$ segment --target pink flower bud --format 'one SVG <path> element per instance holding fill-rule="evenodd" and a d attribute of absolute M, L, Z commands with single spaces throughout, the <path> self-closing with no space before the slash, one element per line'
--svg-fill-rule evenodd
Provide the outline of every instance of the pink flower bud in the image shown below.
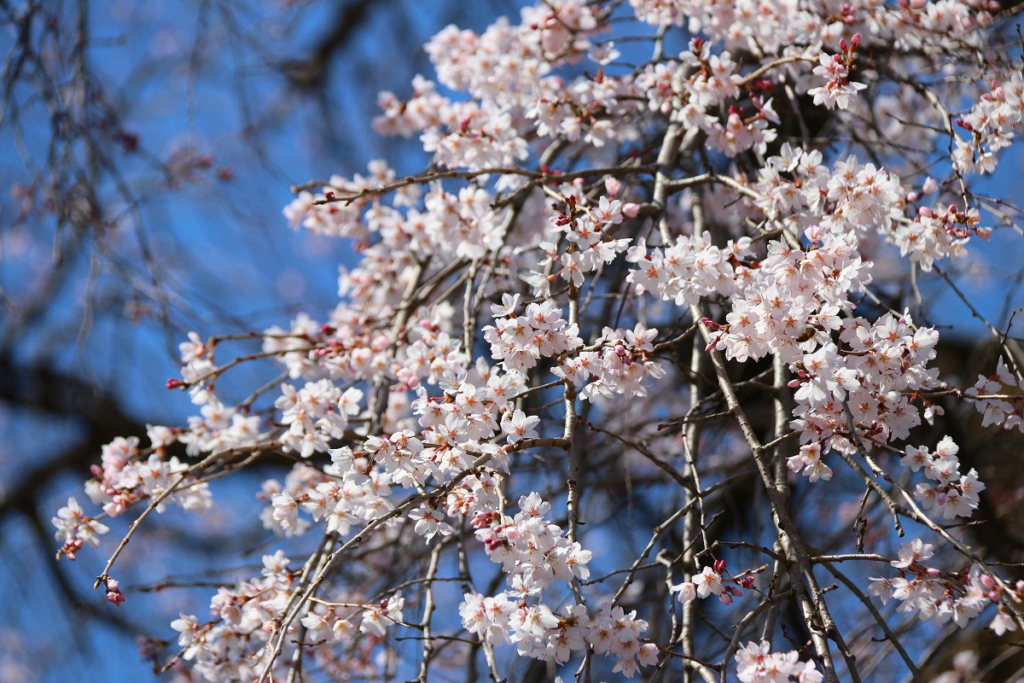
<path fill-rule="evenodd" d="M 106 591 L 106 598 L 116 606 L 120 606 L 125 600 L 124 594 L 120 591 L 118 582 L 114 579 L 109 577 L 104 579 L 104 583 Z"/>
<path fill-rule="evenodd" d="M 988 241 L 992 234 L 993 230 L 991 227 L 980 227 L 976 229 L 976 233 L 981 240 Z"/>
<path fill-rule="evenodd" d="M 622 209 L 624 215 L 629 218 L 635 218 L 639 214 L 640 208 L 638 204 L 630 202 L 625 204 Z"/>
<path fill-rule="evenodd" d="M 605 186 L 606 190 L 611 197 L 615 197 L 621 189 L 622 185 L 618 179 L 614 178 L 607 178 L 605 181 Z"/>

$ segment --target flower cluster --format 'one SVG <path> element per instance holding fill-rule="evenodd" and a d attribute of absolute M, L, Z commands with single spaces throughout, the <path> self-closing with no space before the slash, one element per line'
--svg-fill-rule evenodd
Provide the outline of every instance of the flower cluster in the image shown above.
<path fill-rule="evenodd" d="M 656 380 L 666 376 L 664 367 L 650 358 L 654 350 L 653 341 L 659 332 L 655 329 L 648 329 L 640 322 L 632 330 L 605 328 L 601 337 L 596 340 L 597 351 L 583 351 L 573 357 L 567 358 L 554 370 L 555 374 L 568 380 L 579 386 L 590 380 L 580 393 L 580 397 L 587 400 L 610 398 L 614 395 L 637 396 L 648 395 L 643 382 L 648 378 Z"/>
<path fill-rule="evenodd" d="M 820 480 L 831 481 L 833 470 L 822 460 L 821 443 L 815 442 L 801 446 L 798 454 L 788 458 L 787 463 L 789 469 L 796 473 L 802 473 L 812 483 Z"/>
<path fill-rule="evenodd" d="M 820 247 L 803 250 L 790 247 L 779 241 L 769 242 L 767 255 L 756 269 L 745 269 L 737 278 L 738 284 L 746 282 L 741 293 L 733 297 L 732 309 L 726 316 L 727 325 L 719 326 L 715 338 L 715 347 L 723 351 L 728 358 L 743 361 L 762 358 L 769 352 L 780 355 L 786 362 L 795 362 L 824 344 L 841 325 L 840 314 L 851 309 L 850 294 L 862 290 L 871 277 L 856 248 L 856 240 L 851 236 L 833 238 L 829 233 Z"/>
<path fill-rule="evenodd" d="M 353 524 L 361 520 L 369 520 L 391 509 L 392 505 L 389 500 L 393 478 L 391 474 L 370 468 L 368 459 L 352 459 L 350 449 L 345 448 L 332 451 L 332 464 L 324 467 L 323 471 L 301 464 L 296 464 L 286 477 L 283 484 L 273 479 L 265 481 L 259 497 L 270 501 L 270 506 L 260 515 L 264 527 L 284 536 L 301 535 L 311 526 L 309 520 L 300 516 L 300 511 L 309 514 L 313 522 L 325 524 L 328 530 L 347 535 Z"/>
<path fill-rule="evenodd" d="M 957 455 L 959 448 L 948 435 L 939 441 L 933 453 L 926 447 L 907 446 L 905 454 L 900 463 L 910 468 L 912 472 L 918 472 L 922 467 L 929 482 L 917 484 L 913 492 L 925 510 L 935 509 L 945 519 L 954 519 L 958 517 L 970 517 L 979 504 L 979 493 L 985 490 L 985 485 L 979 481 L 977 470 L 971 469 L 965 476 L 960 473 L 960 465 Z"/>
<path fill-rule="evenodd" d="M 801 431 L 801 441 L 805 443 L 820 442 L 823 450 L 833 448 L 849 453 L 856 452 L 856 445 L 847 437 L 851 428 L 856 428 L 867 439 L 883 442 L 907 438 L 911 428 L 921 423 L 921 411 L 911 399 L 915 392 L 935 386 L 937 382 L 937 370 L 927 365 L 934 358 L 938 335 L 933 328 L 916 328 L 908 313 L 898 316 L 886 314 L 873 324 L 858 318 L 843 320 L 840 341 L 849 349 L 840 354 L 834 345 L 829 344 L 795 364 L 797 379 L 792 382 L 800 387 L 793 426 Z M 930 417 L 938 407 L 930 405 L 925 408 L 925 418 Z"/>
<path fill-rule="evenodd" d="M 501 304 L 492 305 L 495 326 L 484 326 L 484 336 L 491 346 L 492 358 L 502 360 L 502 367 L 509 372 L 522 373 L 536 366 L 541 357 L 550 358 L 566 352 L 578 349 L 583 343 L 579 336 L 578 324 L 571 324 L 562 317 L 562 311 L 553 300 L 527 304 L 524 314 L 516 315 L 519 299 L 517 295 L 503 295 Z"/>
<path fill-rule="evenodd" d="M 808 93 L 813 96 L 815 104 L 823 105 L 830 110 L 836 107 L 844 110 L 849 107 L 850 98 L 868 86 L 863 84 L 850 81 L 849 77 L 854 58 L 854 53 L 861 41 L 861 34 L 855 34 L 848 45 L 844 39 L 839 40 L 840 53 L 830 56 L 826 54 L 822 54 L 819 59 L 819 65 L 812 70 L 814 74 L 828 79 L 827 83 L 823 86 L 811 89 Z"/>
<path fill-rule="evenodd" d="M 618 254 L 626 250 L 629 240 L 611 238 L 608 233 L 623 221 L 623 206 L 619 200 L 602 197 L 596 205 L 584 206 L 577 194 L 579 187 L 574 185 L 563 189 L 572 190 L 565 195 L 565 213 L 552 214 L 552 222 L 556 231 L 564 231 L 569 246 L 560 256 L 558 246 L 552 242 L 542 241 L 539 246 L 546 256 L 537 266 L 542 269 L 551 264 L 561 266 L 558 275 L 578 288 L 583 285 L 586 273 L 593 272 L 615 260 Z M 524 279 L 532 285 L 538 295 L 550 296 L 550 278 L 544 271 L 535 269 Z M 613 195 L 622 184 L 612 178 L 605 183 Z"/>
<path fill-rule="evenodd" d="M 202 623 L 195 616 L 182 614 L 171 625 L 178 633 L 178 645 L 183 648 L 183 659 L 193 662 L 194 672 L 208 680 L 237 680 L 259 678 L 268 659 L 270 642 L 276 631 L 274 618 L 284 610 L 302 573 L 289 569 L 290 560 L 280 550 L 272 555 L 264 555 L 262 576 L 239 582 L 232 587 L 221 587 L 210 601 L 211 621 Z M 380 638 L 388 627 L 403 623 L 403 599 L 400 592 L 376 603 L 364 603 L 359 595 L 350 591 L 338 591 L 333 600 L 315 604 L 300 622 L 319 641 L 340 645 L 350 653 L 349 657 L 328 659 L 323 663 L 338 676 L 365 675 L 378 670 L 369 650 L 352 647 L 360 633 Z M 323 657 L 326 651 L 317 651 Z"/>
<path fill-rule="evenodd" d="M 989 575 L 976 563 L 959 572 L 945 572 L 923 564 L 933 557 L 934 546 L 916 539 L 901 546 L 898 559 L 890 564 L 900 572 L 895 578 L 873 578 L 868 591 L 886 604 L 891 598 L 900 601 L 899 612 L 917 612 L 922 621 L 931 619 L 940 624 L 952 621 L 962 629 L 992 602 L 1000 602 L 1000 590 Z M 999 614 L 991 627 L 996 630 L 1016 630 L 1016 624 L 1006 616 L 1000 607 Z"/>
<path fill-rule="evenodd" d="M 186 445 L 187 455 L 194 456 L 204 453 L 220 452 L 239 447 L 246 447 L 259 441 L 263 435 L 260 429 L 260 419 L 256 416 L 247 414 L 244 408 L 226 406 L 211 392 L 206 392 L 199 415 L 189 416 L 188 428 L 175 435 L 177 441 Z"/>
<path fill-rule="evenodd" d="M 776 220 L 795 234 L 803 233 L 811 243 L 821 243 L 829 231 L 839 238 L 851 232 L 876 233 L 891 241 L 892 226 L 904 216 L 906 192 L 897 176 L 870 163 L 861 164 L 856 155 L 837 161 L 831 170 L 823 165 L 821 152 L 791 146 L 787 143 L 783 145 L 778 156 L 770 157 L 758 172 L 758 179 L 754 187 L 759 195 L 754 202 L 770 219 Z"/>
<path fill-rule="evenodd" d="M 965 391 L 965 395 L 972 399 L 976 409 L 983 415 L 982 426 L 999 425 L 1008 430 L 1016 428 L 1024 434 L 1024 393 L 1019 393 L 1024 387 L 1024 379 L 1019 379 L 1010 372 L 1004 359 L 1000 357 L 997 364 L 996 372 L 991 376 L 979 375 L 977 382 Z"/>
<path fill-rule="evenodd" d="M 362 240 L 368 237 L 370 228 L 361 218 L 362 212 L 373 192 L 394 182 L 397 174 L 382 160 L 373 160 L 368 165 L 369 176 L 355 174 L 351 181 L 334 174 L 317 195 L 305 190 L 300 191 L 297 196 L 282 212 L 292 228 L 302 227 L 316 234 L 332 237 L 346 237 Z M 412 206 L 421 193 L 419 186 L 410 185 L 396 189 L 395 205 Z M 345 202 L 334 200 L 346 196 Z"/>
<path fill-rule="evenodd" d="M 96 548 L 99 542 L 99 536 L 108 532 L 109 528 L 102 523 L 85 515 L 83 510 L 75 498 L 70 496 L 66 506 L 59 508 L 57 515 L 51 521 L 57 530 L 55 534 L 56 540 L 62 541 L 63 545 L 57 553 L 57 557 L 65 556 L 73 562 L 76 558 L 76 552 L 82 548 L 85 543 Z"/>
<path fill-rule="evenodd" d="M 435 251 L 450 258 L 478 259 L 501 245 L 504 237 L 503 216 L 490 209 L 493 199 L 487 191 L 480 188 L 468 187 L 462 189 L 456 194 L 444 192 L 439 186 L 427 195 L 425 203 L 426 214 L 421 217 L 411 216 L 411 220 L 422 220 L 426 236 L 432 241 Z M 449 252 L 453 244 L 455 249 Z"/>
<path fill-rule="evenodd" d="M 959 258 L 966 254 L 966 246 L 971 236 L 975 235 L 984 240 L 988 240 L 992 232 L 992 228 L 981 225 L 980 214 L 977 209 L 960 210 L 954 204 L 947 207 L 934 209 L 924 206 L 919 207 L 918 212 L 912 221 L 900 221 L 894 230 L 893 242 L 900 247 L 901 255 L 909 256 L 910 260 L 919 264 L 924 272 L 932 271 L 934 262 L 948 257 Z"/>
<path fill-rule="evenodd" d="M 722 249 L 712 245 L 710 235 L 706 233 L 700 237 L 680 236 L 674 245 L 664 248 L 648 249 L 645 241 L 641 239 L 636 246 L 629 248 L 626 259 L 635 265 L 635 269 L 629 272 L 628 281 L 634 284 L 638 295 L 649 291 L 663 299 L 673 301 L 678 305 L 690 305 L 705 297 L 715 294 L 729 295 L 735 291 L 736 280 L 743 280 L 746 267 L 740 263 L 752 254 L 750 237 L 744 237 L 734 242 L 730 240 L 726 248 Z"/>
<path fill-rule="evenodd" d="M 800 662 L 798 652 L 772 653 L 769 643 L 763 641 L 759 643 L 749 642 L 739 648 L 735 656 L 737 667 L 737 676 L 742 683 L 781 683 L 795 680 L 804 683 L 821 683 L 824 679 L 813 661 Z"/>
<path fill-rule="evenodd" d="M 363 393 L 360 389 L 352 388 L 342 391 L 330 380 L 325 379 L 314 382 L 307 382 L 303 388 L 297 389 L 288 383 L 281 386 L 281 395 L 275 400 L 275 407 L 283 413 L 280 422 L 288 428 L 279 440 L 285 450 L 298 452 L 303 458 L 309 458 L 314 452 L 323 452 L 328 449 L 330 440 L 344 437 L 350 416 L 359 415 Z"/>
<path fill-rule="evenodd" d="M 586 607 L 579 605 L 565 606 L 556 612 L 542 604 L 533 606 L 511 602 L 504 592 L 493 598 L 467 593 L 459 608 L 463 626 L 487 643 L 496 644 L 506 641 L 515 644 L 520 655 L 561 663 L 568 661 L 574 651 L 580 652 L 592 647 L 595 654 L 617 658 L 613 671 L 629 678 L 635 676 L 641 666 L 651 666 L 658 663 L 659 648 L 652 643 L 644 643 L 641 639 L 648 626 L 646 621 L 637 618 L 635 610 L 627 613 L 620 607 L 603 607 L 595 616 L 589 616 Z"/>
<path fill-rule="evenodd" d="M 145 451 L 139 449 L 138 437 L 118 438 L 102 448 L 101 464 L 90 467 L 94 477 L 85 483 L 85 492 L 94 504 L 102 507 L 105 514 L 112 517 L 122 514 L 134 504 L 140 501 L 160 496 L 168 488 L 175 487 L 190 468 L 175 456 L 164 458 L 163 448 L 154 447 Z M 187 486 L 181 486 L 171 495 L 163 499 L 156 509 L 161 512 L 167 503 L 175 502 L 185 510 L 202 511 L 213 505 L 208 485 L 204 483 L 194 483 Z"/>
<path fill-rule="evenodd" d="M 683 603 L 692 601 L 698 598 L 704 599 L 712 595 L 716 596 L 725 604 L 731 604 L 734 598 L 739 597 L 742 593 L 738 587 L 726 585 L 724 577 L 726 565 L 724 561 L 718 560 L 711 566 L 705 566 L 700 573 L 680 584 L 671 587 L 670 592 L 677 593 L 678 600 Z"/>
<path fill-rule="evenodd" d="M 551 505 L 534 492 L 519 499 L 519 513 L 510 518 L 498 512 L 478 512 L 471 521 L 490 558 L 501 564 L 511 589 L 492 597 L 468 593 L 459 608 L 464 626 L 487 642 L 495 644 L 505 641 L 516 644 L 519 655 L 565 663 L 574 651 L 582 651 L 590 644 L 598 654 L 618 657 L 615 670 L 630 678 L 637 672 L 637 657 L 642 665 L 657 663 L 657 646 L 641 644 L 640 637 L 647 627 L 647 622 L 636 618 L 636 612 L 625 613 L 621 607 L 604 607 L 598 615 L 591 618 L 583 605 L 566 606 L 556 612 L 543 603 L 529 604 L 532 599 L 538 598 L 557 579 L 578 588 L 578 581 L 590 577 L 588 566 L 593 554 L 564 536 L 561 528 L 547 520 Z"/>
<path fill-rule="evenodd" d="M 479 512 L 471 523 L 476 529 L 475 535 L 484 545 L 491 560 L 500 563 L 515 594 L 523 599 L 548 587 L 556 578 L 568 583 L 589 577 L 587 566 L 592 554 L 564 536 L 560 527 L 546 519 L 552 505 L 545 501 L 536 492 L 519 498 L 519 511 L 512 519 L 495 512 Z"/>
<path fill-rule="evenodd" d="M 1021 121 L 1024 114 L 1024 76 L 1015 71 L 1006 84 L 994 83 L 991 91 L 982 95 L 978 101 L 965 116 L 956 120 L 956 125 L 968 134 L 966 141 L 959 133 L 955 137 L 956 148 L 952 159 L 961 173 L 977 172 L 981 174 L 992 173 L 998 164 L 997 153 L 1013 144 L 1014 129 Z"/>

